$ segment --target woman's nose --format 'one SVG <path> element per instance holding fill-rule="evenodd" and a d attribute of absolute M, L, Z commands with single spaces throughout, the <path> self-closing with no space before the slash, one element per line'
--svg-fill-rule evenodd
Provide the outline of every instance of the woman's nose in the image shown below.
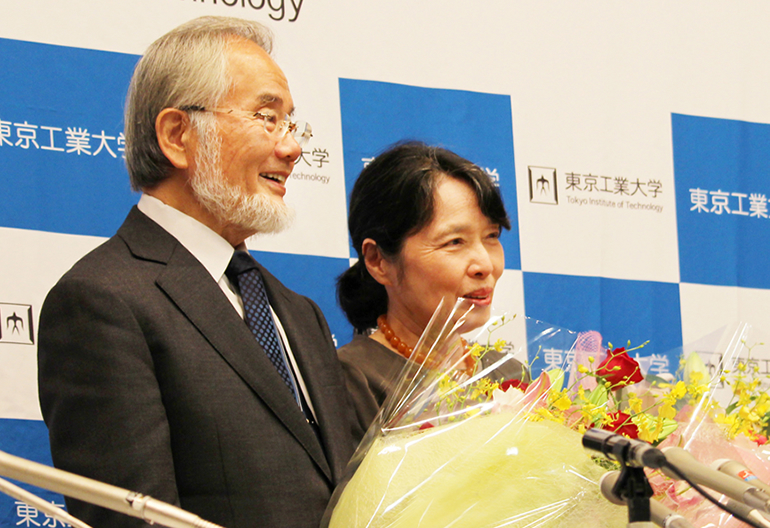
<path fill-rule="evenodd" d="M 474 249 L 471 262 L 469 266 L 469 274 L 474 276 L 483 278 L 492 273 L 494 269 L 493 259 L 488 248 L 485 247 L 484 244 L 478 244 Z"/>

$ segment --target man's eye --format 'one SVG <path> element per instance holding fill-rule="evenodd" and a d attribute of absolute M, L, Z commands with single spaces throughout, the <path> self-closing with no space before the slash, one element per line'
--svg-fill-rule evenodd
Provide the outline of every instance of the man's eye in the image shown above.
<path fill-rule="evenodd" d="M 263 112 L 256 112 L 254 115 L 255 118 L 260 118 L 264 120 L 265 122 L 274 124 L 277 123 L 278 119 L 277 115 L 269 113 Z"/>

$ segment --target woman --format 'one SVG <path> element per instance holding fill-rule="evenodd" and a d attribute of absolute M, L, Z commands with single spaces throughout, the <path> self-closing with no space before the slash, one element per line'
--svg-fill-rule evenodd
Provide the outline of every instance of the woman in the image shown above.
<path fill-rule="evenodd" d="M 352 190 L 348 225 L 352 242 L 358 254 L 358 262 L 339 277 L 337 286 L 340 305 L 357 333 L 353 341 L 338 351 L 355 404 L 359 422 L 365 432 L 388 394 L 394 378 L 401 370 L 443 296 L 465 298 L 474 304 L 473 316 L 478 318 L 477 328 L 488 318 L 495 287 L 504 269 L 504 253 L 499 237 L 503 228 L 510 229 L 510 223 L 498 190 L 484 172 L 469 161 L 447 150 L 418 143 L 404 143 L 396 146 L 376 157 L 361 173 Z"/>

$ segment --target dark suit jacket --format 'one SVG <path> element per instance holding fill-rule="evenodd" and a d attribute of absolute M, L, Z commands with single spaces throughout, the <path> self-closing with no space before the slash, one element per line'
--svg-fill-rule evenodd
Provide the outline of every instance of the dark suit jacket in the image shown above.
<path fill-rule="evenodd" d="M 353 413 L 327 323 L 314 302 L 292 292 L 262 268 L 270 302 L 282 323 L 308 389 L 320 428 L 320 442 L 277 372 L 208 271 L 174 238 L 134 207 L 116 236 L 80 260 L 50 292 L 41 311 L 39 335 L 39 390 L 42 412 L 49 429 L 54 466 L 174 503 L 226 528 L 257 527 L 316 527 L 355 446 L 351 434 Z M 97 528 L 146 526 L 143 522 L 75 501 L 68 501 L 69 511 Z"/>

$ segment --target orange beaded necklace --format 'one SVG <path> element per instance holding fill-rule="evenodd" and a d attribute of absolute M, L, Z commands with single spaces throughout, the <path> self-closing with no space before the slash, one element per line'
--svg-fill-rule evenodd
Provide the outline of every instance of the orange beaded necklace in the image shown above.
<path fill-rule="evenodd" d="M 393 331 L 387 323 L 386 315 L 380 315 L 377 320 L 378 327 L 383 334 L 385 338 L 398 353 L 408 359 L 411 358 L 413 352 L 413 348 L 406 345 Z"/>
<path fill-rule="evenodd" d="M 386 315 L 383 314 L 378 317 L 377 321 L 378 327 L 387 341 L 400 355 L 422 365 L 426 360 L 424 353 L 419 353 L 413 358 L 414 348 L 408 346 L 394 333 L 392 329 L 387 323 Z M 466 353 L 464 359 L 465 367 L 461 370 L 470 376 L 475 370 L 475 360 L 471 355 Z M 467 342 L 462 338 L 463 345 L 467 351 Z"/>

